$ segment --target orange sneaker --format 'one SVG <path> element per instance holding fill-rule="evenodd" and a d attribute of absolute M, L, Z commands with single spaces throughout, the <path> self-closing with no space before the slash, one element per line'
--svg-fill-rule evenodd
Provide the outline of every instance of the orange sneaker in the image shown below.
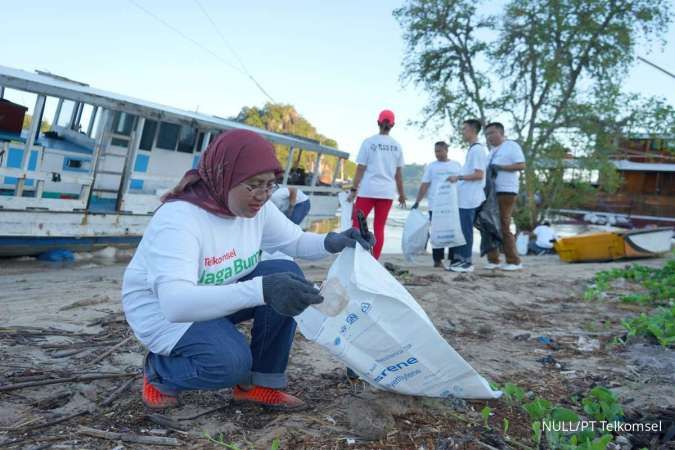
<path fill-rule="evenodd" d="M 142 401 L 148 408 L 155 409 L 171 408 L 177 406 L 178 400 L 176 396 L 169 395 L 165 394 L 148 382 L 147 377 L 143 376 L 143 380 Z"/>
<path fill-rule="evenodd" d="M 286 410 L 291 410 L 300 409 L 306 406 L 305 402 L 294 396 L 272 388 L 256 386 L 249 390 L 242 390 L 239 386 L 235 386 L 233 390 L 233 402 L 251 402 L 271 409 Z"/>

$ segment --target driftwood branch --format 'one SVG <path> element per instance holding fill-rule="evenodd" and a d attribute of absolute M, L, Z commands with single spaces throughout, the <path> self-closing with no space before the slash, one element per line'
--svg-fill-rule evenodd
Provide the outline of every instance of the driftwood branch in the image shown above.
<path fill-rule="evenodd" d="M 124 383 L 118 388 L 113 391 L 100 405 L 100 406 L 104 407 L 109 405 L 115 401 L 121 394 L 127 390 L 138 377 L 141 374 L 137 374 L 137 376 L 131 378 Z"/>
<path fill-rule="evenodd" d="M 145 416 L 148 420 L 158 425 L 184 433 L 187 429 L 186 427 L 174 419 L 160 414 L 149 414 Z"/>
<path fill-rule="evenodd" d="M 33 442 L 49 442 L 68 439 L 68 437 L 63 435 L 57 436 L 28 436 L 13 440 L 14 441 L 6 441 L 0 442 L 0 448 L 4 448 L 26 443 L 30 441 Z M 29 448 L 36 449 L 33 447 L 27 447 Z M 41 448 L 39 445 L 37 448 Z"/>
<path fill-rule="evenodd" d="M 78 382 L 102 379 L 133 377 L 137 376 L 137 373 L 114 373 L 110 374 L 92 374 L 46 380 L 11 384 L 5 385 L 0 385 L 0 392 L 6 392 L 29 387 L 39 386 L 72 382 Z"/>
<path fill-rule="evenodd" d="M 90 410 L 83 410 L 67 415 L 59 417 L 55 419 L 40 423 L 36 423 L 32 420 L 23 424 L 19 425 L 15 427 L 3 427 L 1 431 L 18 431 L 27 432 L 36 430 L 56 425 L 74 418 L 87 414 L 91 412 Z"/>
<path fill-rule="evenodd" d="M 182 444 L 175 438 L 163 437 L 147 436 L 125 433 L 110 432 L 82 426 L 77 429 L 79 433 L 98 438 L 103 439 L 111 440 L 150 445 L 179 446 Z"/>
<path fill-rule="evenodd" d="M 52 344 L 40 345 L 40 349 L 57 350 L 61 350 L 76 349 L 85 348 L 85 349 L 93 347 L 105 346 L 115 344 L 118 340 L 105 340 L 101 341 L 88 341 L 72 343 L 64 344 Z"/>
<path fill-rule="evenodd" d="M 15 326 L 13 327 L 0 327 L 0 335 L 23 336 L 77 336 L 92 337 L 95 335 L 88 333 L 79 333 L 53 328 L 44 329 L 35 327 L 21 326 Z"/>
<path fill-rule="evenodd" d="M 93 360 L 88 364 L 89 366 L 94 365 L 101 361 L 114 352 L 126 344 L 133 339 L 133 335 L 126 338 L 117 344 L 112 347 L 101 355 L 96 358 Z"/>
<path fill-rule="evenodd" d="M 125 323 L 125 318 L 123 313 L 116 313 L 91 321 L 87 326 L 98 326 L 96 325 L 105 326 L 114 323 Z"/>
<path fill-rule="evenodd" d="M 228 402 L 228 404 L 222 405 L 218 407 L 212 408 L 195 414 L 191 416 L 185 417 L 181 417 L 175 418 L 180 421 L 193 420 L 208 414 L 222 410 L 227 408 L 231 406 Z"/>

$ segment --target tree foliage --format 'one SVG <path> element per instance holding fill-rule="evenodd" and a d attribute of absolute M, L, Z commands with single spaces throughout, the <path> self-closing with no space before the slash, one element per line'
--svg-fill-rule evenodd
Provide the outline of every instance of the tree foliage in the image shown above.
<path fill-rule="evenodd" d="M 32 115 L 28 114 L 25 114 L 24 116 L 22 128 L 25 129 L 29 129 L 32 123 Z M 47 131 L 51 128 L 51 124 L 45 119 L 41 121 L 40 130 L 41 132 L 45 132 Z"/>
<path fill-rule="evenodd" d="M 337 142 L 317 132 L 316 128 L 306 119 L 298 113 L 292 105 L 268 103 L 261 108 L 255 107 L 243 107 L 234 120 L 242 123 L 278 133 L 288 134 L 311 139 L 329 147 L 337 148 Z M 321 180 L 331 180 L 337 161 L 336 157 L 326 155 L 322 158 L 321 171 Z M 298 162 L 299 166 L 305 169 L 308 173 L 312 173 L 316 160 L 316 153 L 304 151 Z M 278 159 L 284 168 L 287 163 L 290 150 L 287 146 L 277 144 L 275 147 Z M 344 172 L 346 178 L 353 178 L 355 170 L 355 164 L 345 160 Z M 297 158 L 297 150 L 294 157 Z"/>
<path fill-rule="evenodd" d="M 537 212 L 560 202 L 557 197 L 563 188 L 563 160 L 571 153 L 592 169 L 608 172 L 613 170 L 607 159 L 615 149 L 617 137 L 638 131 L 660 134 L 675 132 L 675 110 L 662 99 L 646 99 L 621 91 L 621 85 L 634 61 L 638 44 L 662 43 L 671 19 L 671 6 L 669 0 L 512 0 L 496 15 L 482 13 L 488 2 L 464 0 L 409 0 L 393 13 L 403 28 L 407 48 L 402 79 L 422 87 L 430 97 L 419 125 L 424 126 L 448 122 L 456 128 L 465 118 L 476 117 L 485 122 L 499 120 L 508 124 L 513 132 L 509 136 L 521 142 L 528 164 L 524 179 L 530 224 L 537 220 Z M 552 169 L 542 172 L 542 166 Z"/>

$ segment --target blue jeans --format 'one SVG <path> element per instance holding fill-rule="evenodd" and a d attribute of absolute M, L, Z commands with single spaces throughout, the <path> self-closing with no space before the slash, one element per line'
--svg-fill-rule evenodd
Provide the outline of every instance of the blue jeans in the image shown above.
<path fill-rule="evenodd" d="M 475 220 L 477 208 L 466 209 L 460 208 L 459 210 L 460 220 L 462 232 L 466 242 L 465 245 L 454 248 L 455 255 L 464 262 L 471 263 L 472 258 L 473 238 L 473 225 Z"/>
<path fill-rule="evenodd" d="M 289 218 L 291 221 L 297 225 L 299 225 L 309 212 L 311 207 L 309 198 L 305 201 L 295 204 L 294 208 Z"/>
<path fill-rule="evenodd" d="M 555 250 L 552 248 L 547 248 L 541 247 L 536 244 L 536 241 L 530 241 L 528 244 L 528 253 L 530 253 L 536 255 L 548 255 L 555 254 Z"/>
<path fill-rule="evenodd" d="M 144 368 L 148 381 L 165 394 L 174 395 L 180 391 L 191 390 L 221 389 L 239 384 L 252 384 L 273 388 L 284 388 L 288 382 L 285 373 L 297 323 L 292 317 L 282 316 L 268 306 L 264 305 L 242 310 L 223 318 L 193 323 L 168 356 L 148 353 Z M 296 262 L 285 260 L 262 261 L 254 271 L 237 281 L 245 281 L 258 276 L 282 272 L 291 272 L 305 278 Z M 250 344 L 234 325 L 253 318 Z"/>

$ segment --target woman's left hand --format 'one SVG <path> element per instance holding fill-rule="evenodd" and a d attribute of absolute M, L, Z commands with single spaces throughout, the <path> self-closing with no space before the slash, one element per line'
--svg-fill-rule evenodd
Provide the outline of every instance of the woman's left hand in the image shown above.
<path fill-rule="evenodd" d="M 340 233 L 331 232 L 326 235 L 324 242 L 324 246 L 327 251 L 331 253 L 338 253 L 348 247 L 354 248 L 357 242 L 365 249 L 369 250 L 374 246 L 376 241 L 374 235 L 368 231 L 368 238 L 364 239 L 356 228 L 351 228 Z"/>

